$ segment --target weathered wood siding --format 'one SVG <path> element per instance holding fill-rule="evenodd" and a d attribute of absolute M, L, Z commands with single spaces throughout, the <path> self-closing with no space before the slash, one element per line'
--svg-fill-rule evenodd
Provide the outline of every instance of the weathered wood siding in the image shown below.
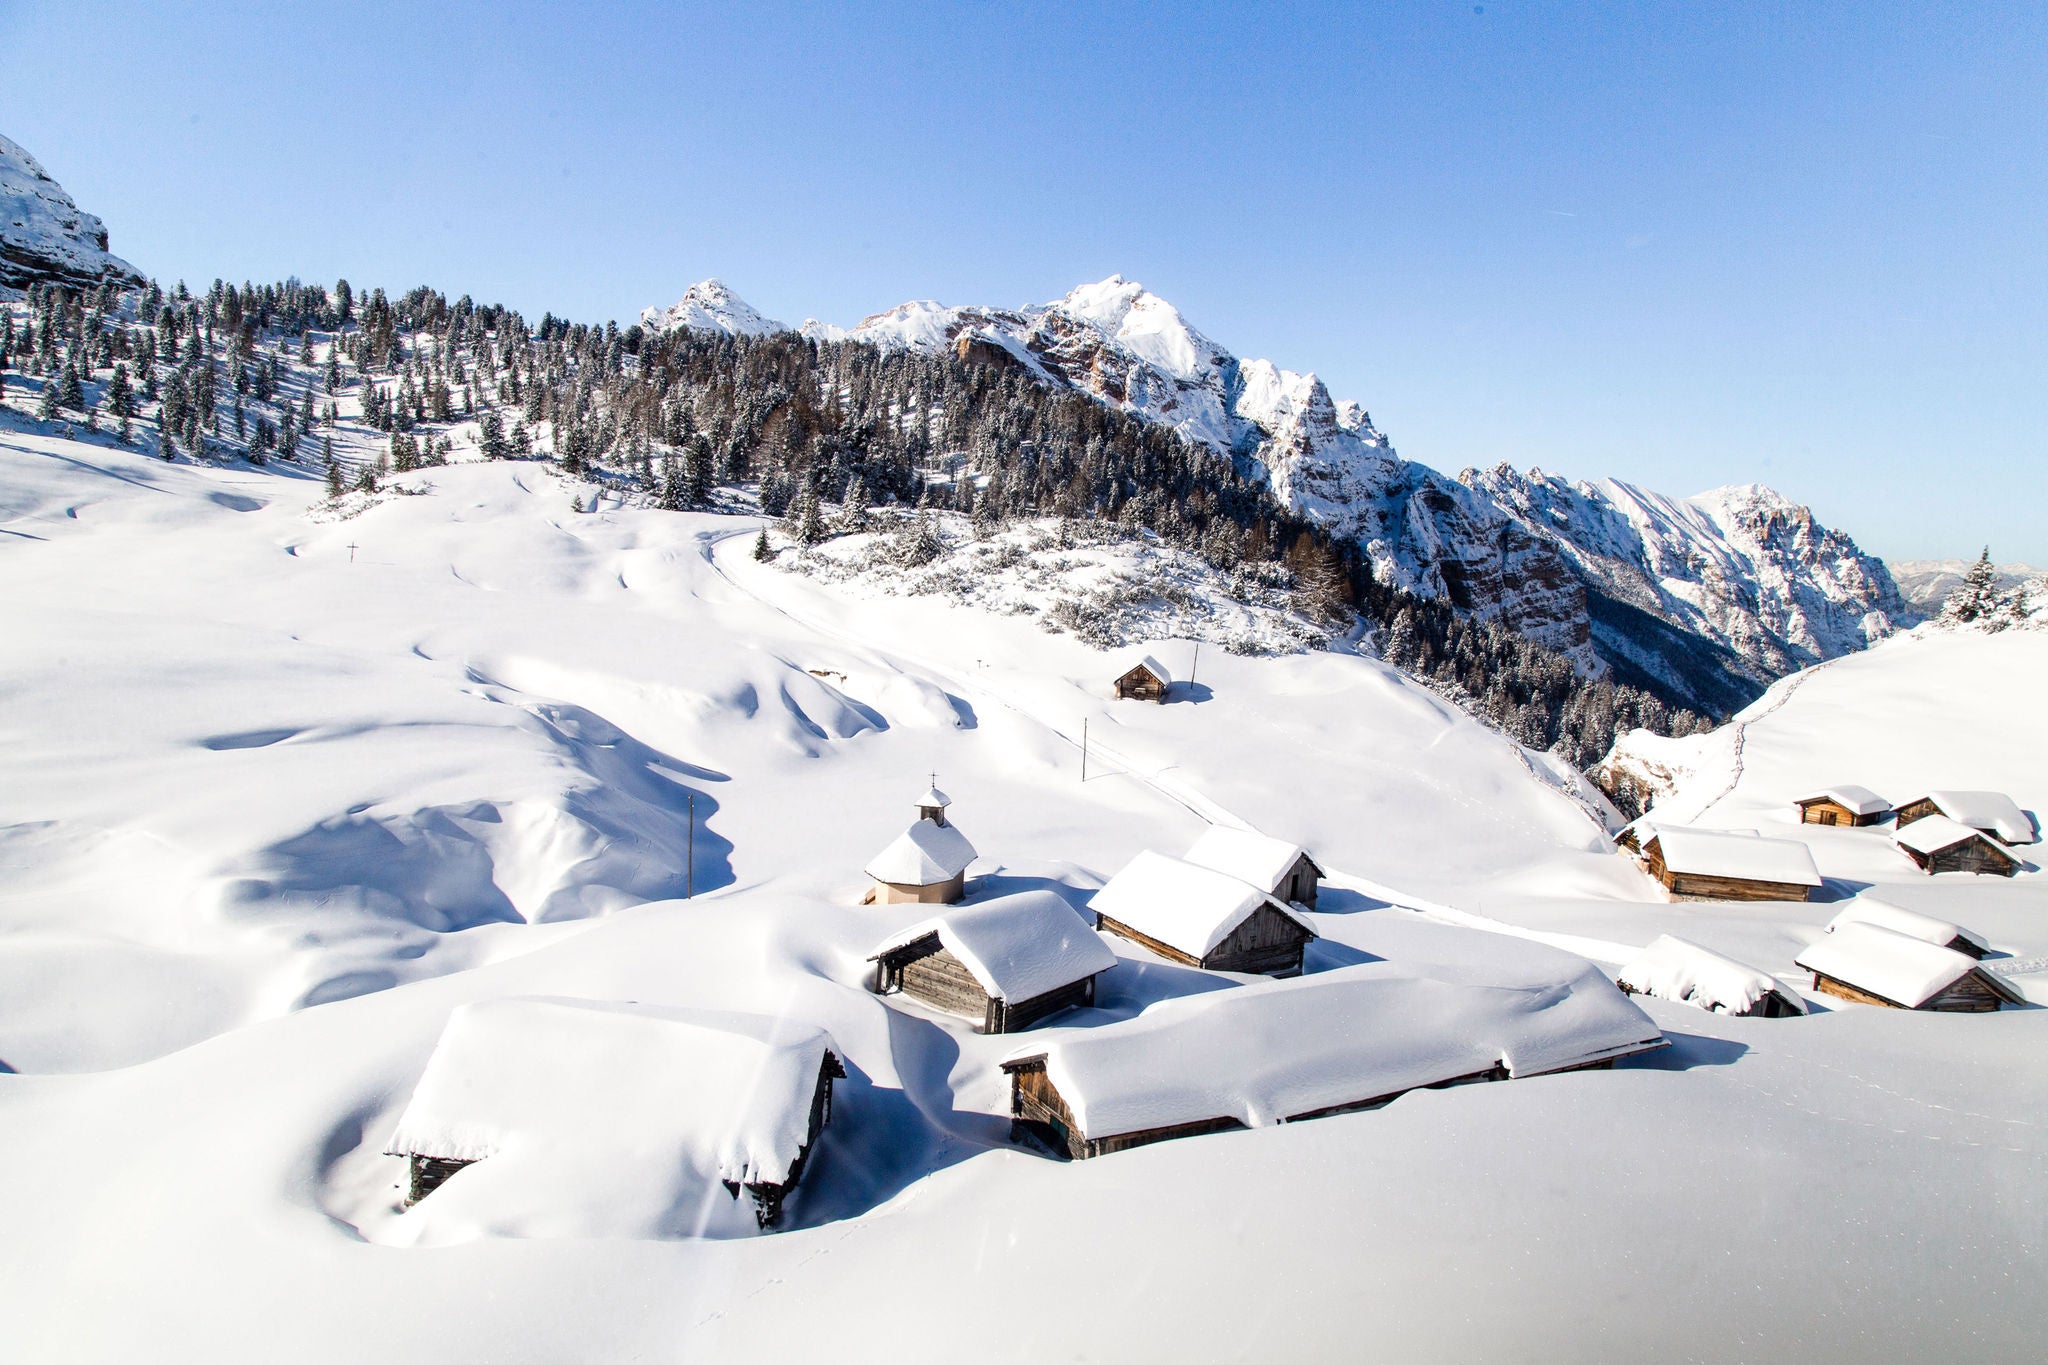
<path fill-rule="evenodd" d="M 1135 666 L 1115 680 L 1114 691 L 1116 698 L 1163 702 L 1168 688 L 1158 677 L 1142 666 Z"/>
<path fill-rule="evenodd" d="M 1802 823 L 1823 826 L 1852 827 L 1865 826 L 1875 823 L 1883 817 L 1883 811 L 1867 815 L 1860 815 L 1833 799 L 1822 799 L 1800 803 Z"/>
<path fill-rule="evenodd" d="M 1999 1009 L 2003 1001 L 1998 991 L 1982 978 L 1981 971 L 1973 971 L 1924 1004 L 1916 1007 L 1909 1007 L 1864 990 L 1844 981 L 1818 972 L 1813 973 L 1815 991 L 1855 1002 L 1893 1008 L 1916 1008 L 1923 1011 L 1944 1012 L 1987 1012 Z"/>
<path fill-rule="evenodd" d="M 1114 919 L 1098 912 L 1097 926 L 1100 930 L 1118 935 L 1147 948 L 1167 960 L 1194 967 L 1202 967 L 1202 961 Z"/>
<path fill-rule="evenodd" d="M 1814 889 L 1804 885 L 1719 876 L 1672 872 L 1665 862 L 1661 843 L 1653 838 L 1646 847 L 1645 859 L 1649 872 L 1677 898 L 1697 900 L 1774 901 L 1808 901 Z"/>
<path fill-rule="evenodd" d="M 786 1181 L 778 1184 L 764 1182 L 748 1183 L 745 1188 L 753 1202 L 758 1228 L 769 1229 L 779 1222 L 785 1200 L 801 1180 L 808 1157 L 821 1131 L 830 1122 L 832 1081 L 847 1074 L 836 1055 L 828 1051 L 823 1057 L 810 1108 L 807 1138 L 792 1164 Z M 737 1196 L 737 1189 L 729 1182 L 726 1187 Z"/>
<path fill-rule="evenodd" d="M 416 1203 L 431 1193 L 457 1171 L 472 1163 L 471 1161 L 433 1157 L 416 1153 L 410 1154 L 408 1162 L 409 1172 L 408 1192 L 405 1202 L 409 1205 Z"/>
<path fill-rule="evenodd" d="M 932 935 L 927 950 L 901 962 L 895 973 L 896 987 L 905 994 L 947 1012 L 973 1020 L 986 1029 L 991 1021 L 992 1001 L 966 966 L 938 945 L 937 935 Z"/>
<path fill-rule="evenodd" d="M 1273 892 L 1283 900 L 1297 902 L 1311 909 L 1315 906 L 1320 877 L 1313 860 L 1305 852 L 1296 861 Z"/>
<path fill-rule="evenodd" d="M 989 1031 L 1003 1033 L 1018 1032 L 1051 1015 L 1065 1009 L 1090 1005 L 1093 1001 L 1095 978 L 1091 975 L 1081 980 L 1020 1002 L 994 1001 Z"/>
<path fill-rule="evenodd" d="M 1925 854 L 1900 846 L 1917 865 L 1930 874 L 1962 872 L 2011 877 L 2019 870 L 2018 860 L 2006 853 L 1986 836 L 1966 841 L 1931 854 Z"/>
<path fill-rule="evenodd" d="M 1204 969 L 1284 976 L 1297 974 L 1302 970 L 1304 946 L 1314 936 L 1296 921 L 1268 904 L 1263 904 L 1199 963 Z"/>

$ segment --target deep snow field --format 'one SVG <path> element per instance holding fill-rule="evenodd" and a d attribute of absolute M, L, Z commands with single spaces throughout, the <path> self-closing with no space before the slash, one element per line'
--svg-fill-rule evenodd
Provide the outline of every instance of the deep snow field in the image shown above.
<path fill-rule="evenodd" d="M 7 1360 L 423 1361 L 977 1359 L 2039 1359 L 2048 1288 L 2048 1010 L 1943 1017 L 1809 1000 L 1808 1018 L 1743 1021 L 1649 1000 L 1672 1047 L 1600 1072 L 1408 1094 L 1381 1111 L 1171 1142 L 1068 1165 L 1010 1145 L 999 1057 L 1018 1044 L 867 991 L 868 953 L 921 907 L 860 907 L 863 862 L 902 829 L 934 772 L 979 851 L 971 892 L 1053 886 L 1076 904 L 1141 848 L 1178 852 L 1215 819 L 1307 844 L 1329 870 L 1308 965 L 1583 954 L 1609 969 L 1662 932 L 1681 934 L 1807 986 L 1791 958 L 1852 895 L 1874 893 L 1985 933 L 2017 988 L 2048 1000 L 2048 880 L 1923 877 L 1876 832 L 1797 828 L 1788 799 L 1824 783 L 2005 788 L 2029 811 L 2048 809 L 2048 635 L 1911 635 L 1783 682 L 1734 724 L 1665 757 L 1687 773 L 1663 809 L 1808 841 L 1830 899 L 1803 905 L 1674 905 L 1610 843 L 1586 789 L 1375 661 L 1338 652 L 1247 659 L 1204 648 L 1196 682 L 1167 707 L 1108 701 L 1111 657 L 1023 620 L 754 563 L 753 520 L 571 503 L 589 492 L 540 464 L 451 465 L 393 478 L 393 493 L 328 509 L 318 482 L 287 469 L 203 468 L 37 434 L 17 419 L 0 430 L 0 1309 Z M 514 994 L 784 1013 L 830 1029 L 850 1073 L 782 1231 L 762 1236 L 728 1212 L 658 1236 L 669 1191 L 591 1208 L 573 1235 L 398 1209 L 404 1162 L 381 1151 L 454 1006 Z M 1175 968 L 1115 939 L 1096 1007 L 1039 1026 L 1049 1036 L 1236 979 Z M 1152 646 L 1179 670 L 1190 644 Z"/>

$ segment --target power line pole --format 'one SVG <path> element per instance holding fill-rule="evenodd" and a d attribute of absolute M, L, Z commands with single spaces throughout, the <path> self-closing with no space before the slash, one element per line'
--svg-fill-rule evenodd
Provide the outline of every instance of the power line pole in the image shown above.
<path fill-rule="evenodd" d="M 1198 666 L 1200 644 L 1198 640 L 1194 645 L 1194 652 L 1190 667 L 1189 686 L 1191 692 L 1195 684 L 1196 670 Z"/>
<path fill-rule="evenodd" d="M 1081 780 L 1084 784 L 1087 780 L 1088 754 L 1088 721 L 1084 718 L 1083 729 L 1082 760 L 1081 771 Z"/>
<path fill-rule="evenodd" d="M 348 546 L 350 553 L 350 562 L 354 564 L 356 551 L 359 548 L 356 543 L 352 541 Z"/>
<path fill-rule="evenodd" d="M 695 826 L 694 803 L 694 792 L 688 795 L 688 827 L 686 865 L 686 898 L 694 898 L 694 832 Z"/>

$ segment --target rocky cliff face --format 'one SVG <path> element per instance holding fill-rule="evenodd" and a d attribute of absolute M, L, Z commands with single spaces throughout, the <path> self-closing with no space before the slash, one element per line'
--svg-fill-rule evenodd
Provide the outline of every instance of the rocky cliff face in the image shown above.
<path fill-rule="evenodd" d="M 52 179 L 36 159 L 17 144 L 0 135 L 0 285 L 17 288 L 45 281 L 78 288 L 91 287 L 109 280 L 125 284 L 141 283 L 142 276 L 133 266 L 109 253 L 107 228 L 98 217 L 80 210 L 62 186 Z"/>
<path fill-rule="evenodd" d="M 1848 536 L 1819 524 L 1809 510 L 1758 484 L 1729 487 L 1678 500 L 1612 480 L 1570 482 L 1535 469 L 1522 474 L 1503 465 L 1488 471 L 1465 470 L 1459 480 L 1557 548 L 1586 587 L 1594 649 L 1625 677 L 1692 695 L 1703 709 L 1722 710 L 1753 695 L 1777 676 L 1863 648 L 1919 619 L 1880 560 L 1862 553 Z"/>

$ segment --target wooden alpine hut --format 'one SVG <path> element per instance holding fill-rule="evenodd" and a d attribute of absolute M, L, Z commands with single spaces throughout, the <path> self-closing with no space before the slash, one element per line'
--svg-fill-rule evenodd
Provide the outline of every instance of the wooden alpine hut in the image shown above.
<path fill-rule="evenodd" d="M 1665 826 L 1658 826 L 1642 840 L 1642 856 L 1647 869 L 1676 899 L 1805 901 L 1824 884 L 1806 846 L 1798 841 L 1767 838 L 1755 834 Z"/>
<path fill-rule="evenodd" d="M 2025 866 L 2005 845 L 1977 828 L 1939 814 L 1921 817 L 1895 831 L 1892 842 L 1923 871 L 1929 873 L 1965 872 L 2011 877 Z"/>
<path fill-rule="evenodd" d="M 2007 846 L 2036 843 L 2038 837 L 2032 819 L 2008 796 L 2000 792 L 1941 790 L 1930 792 L 1898 807 L 1895 828 L 1900 831 L 1924 819 L 1941 816 L 1973 828 Z"/>
<path fill-rule="evenodd" d="M 1301 972 L 1305 945 L 1318 936 L 1297 913 L 1269 892 L 1220 872 L 1147 850 L 1140 853 L 1093 896 L 1090 906 L 1101 929 L 1142 945 L 1171 961 L 1208 970 L 1287 976 Z"/>
<path fill-rule="evenodd" d="M 757 1015 L 550 998 L 500 998 L 455 1008 L 385 1150 L 409 1162 L 408 1204 L 417 1204 L 469 1167 L 485 1163 L 489 1190 L 532 1206 L 534 1199 L 595 1199 L 622 1191 L 643 1194 L 658 1207 L 699 1202 L 687 1188 L 718 1182 L 736 1201 L 743 1190 L 751 1197 L 756 1227 L 772 1227 L 831 1113 L 831 1081 L 845 1075 L 830 1035 L 815 1027 Z"/>
<path fill-rule="evenodd" d="M 1011 1082 L 1012 1140 L 1034 1142 L 1063 1157 L 1084 1159 L 1178 1137 L 1278 1124 L 1378 1108 L 1410 1090 L 1613 1066 L 1615 1059 L 1665 1045 L 1655 1024 L 1589 964 L 1489 979 L 1486 968 L 1468 964 L 1438 977 L 1378 962 L 1302 977 L 1171 999 L 1122 1022 L 1066 1033 L 1015 1051 L 1000 1063 Z"/>
<path fill-rule="evenodd" d="M 1173 681 L 1171 673 L 1151 654 L 1142 654 L 1130 660 L 1113 681 L 1113 695 L 1118 699 L 1131 699 L 1164 703 Z"/>
<path fill-rule="evenodd" d="M 1821 826 L 1861 827 L 1876 823 L 1890 813 L 1891 807 L 1883 798 L 1866 788 L 1854 785 L 1842 785 L 1826 788 L 1796 799 L 1802 823 Z"/>
<path fill-rule="evenodd" d="M 964 896 L 966 871 L 977 855 L 972 843 L 946 818 L 951 799 L 934 785 L 916 800 L 918 819 L 871 860 L 865 870 L 873 882 L 862 904 L 894 904 L 899 903 L 952 904 Z"/>
<path fill-rule="evenodd" d="M 1094 929 L 1058 896 L 1047 890 L 1030 890 L 958 908 L 906 928 L 885 941 L 869 959 L 877 963 L 876 991 L 885 994 L 900 992 L 935 1008 L 969 1019 L 984 1033 L 1018 1032 L 1059 1010 L 1093 1004 L 1095 977 L 1115 964 L 1116 956 Z"/>
<path fill-rule="evenodd" d="M 1814 990 L 1855 1002 L 1898 1008 L 1945 1012 L 1986 1012 L 2023 1003 L 2023 997 L 1970 956 L 1868 923 L 1853 923 L 1824 934 L 1795 958 L 1795 963 L 1813 973 Z"/>
<path fill-rule="evenodd" d="M 1978 959 L 1984 958 L 1990 950 L 1989 942 L 1980 936 L 1953 923 L 1898 907 L 1877 899 L 1858 897 L 1826 926 L 1826 932 L 1832 933 L 1853 924 L 1870 924 Z"/>
<path fill-rule="evenodd" d="M 1323 870 L 1303 847 L 1253 832 L 1212 825 L 1183 856 L 1186 862 L 1226 874 L 1272 894 L 1276 899 L 1314 909 Z"/>
<path fill-rule="evenodd" d="M 1619 971 L 1616 982 L 1622 991 L 1692 1005 L 1703 1010 L 1736 1016 L 1781 1017 L 1804 1015 L 1807 1007 L 1797 994 L 1766 972 L 1720 955 L 1690 941 L 1662 934 Z"/>

